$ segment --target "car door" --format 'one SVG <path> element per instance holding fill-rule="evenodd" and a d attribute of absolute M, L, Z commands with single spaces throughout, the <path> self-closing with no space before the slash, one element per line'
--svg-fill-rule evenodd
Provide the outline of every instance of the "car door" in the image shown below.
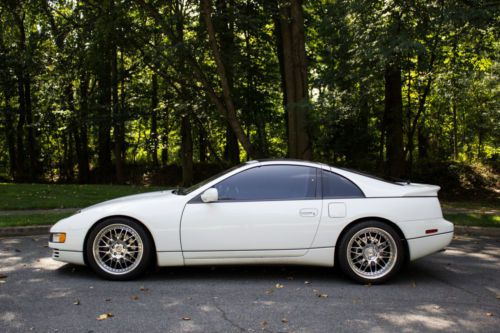
<path fill-rule="evenodd" d="M 205 203 L 198 196 L 186 204 L 181 221 L 181 239 L 184 258 L 219 258 L 291 256 L 300 256 L 305 254 L 312 243 L 318 227 L 322 206 L 322 202 L 318 186 L 318 172 L 316 168 L 296 165 L 262 165 L 242 171 L 225 179 L 213 186 L 218 190 L 219 199 L 215 202 Z"/>

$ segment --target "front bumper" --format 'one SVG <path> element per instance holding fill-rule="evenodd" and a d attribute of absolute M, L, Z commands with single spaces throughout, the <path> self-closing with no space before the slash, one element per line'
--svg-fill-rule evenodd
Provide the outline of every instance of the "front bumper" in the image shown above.
<path fill-rule="evenodd" d="M 73 251 L 61 250 L 57 248 L 58 243 L 49 243 L 49 247 L 52 248 L 52 259 L 63 262 L 75 264 L 80 265 L 85 265 L 83 254 L 83 252 L 77 251 Z"/>

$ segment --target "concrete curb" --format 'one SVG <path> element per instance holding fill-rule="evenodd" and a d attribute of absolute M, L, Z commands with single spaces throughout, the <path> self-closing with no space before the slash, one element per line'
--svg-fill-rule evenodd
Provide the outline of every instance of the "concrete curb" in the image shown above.
<path fill-rule="evenodd" d="M 28 226 L 12 227 L 8 227 L 0 228 L 0 237 L 9 237 L 20 236 L 43 235 L 49 235 L 49 231 L 52 225 L 41 225 L 37 226 Z"/>
<path fill-rule="evenodd" d="M 0 228 L 0 237 L 28 236 L 35 235 L 49 235 L 49 231 L 52 225 L 41 225 L 39 226 L 30 226 L 12 227 L 8 227 Z M 500 238 L 500 228 L 487 227 L 467 226 L 455 226 L 455 234 L 458 235 L 483 236 L 496 237 Z"/>

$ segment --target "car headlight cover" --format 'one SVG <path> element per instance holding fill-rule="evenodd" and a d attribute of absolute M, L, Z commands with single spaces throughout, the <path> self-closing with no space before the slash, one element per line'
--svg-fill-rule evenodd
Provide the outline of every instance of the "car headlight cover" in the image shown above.
<path fill-rule="evenodd" d="M 50 238 L 50 242 L 57 243 L 64 243 L 66 239 L 66 233 L 51 233 Z"/>

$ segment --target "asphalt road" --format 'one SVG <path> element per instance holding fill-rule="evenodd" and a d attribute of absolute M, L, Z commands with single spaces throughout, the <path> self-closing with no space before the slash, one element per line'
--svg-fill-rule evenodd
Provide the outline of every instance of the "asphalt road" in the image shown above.
<path fill-rule="evenodd" d="M 0 277 L 0 306 L 0 332 L 212 332 L 431 332 L 435 331 L 458 332 L 500 332 L 500 239 L 457 237 L 445 253 L 439 253 L 412 263 L 393 282 L 380 286 L 363 286 L 352 283 L 331 269 L 303 267 L 215 267 L 163 269 L 149 273 L 142 280 L 127 282 L 110 282 L 99 279 L 88 268 L 62 264 L 51 260 L 45 237 L 0 238 Z M 96 319 L 107 312 L 112 316 L 103 320 Z"/>

